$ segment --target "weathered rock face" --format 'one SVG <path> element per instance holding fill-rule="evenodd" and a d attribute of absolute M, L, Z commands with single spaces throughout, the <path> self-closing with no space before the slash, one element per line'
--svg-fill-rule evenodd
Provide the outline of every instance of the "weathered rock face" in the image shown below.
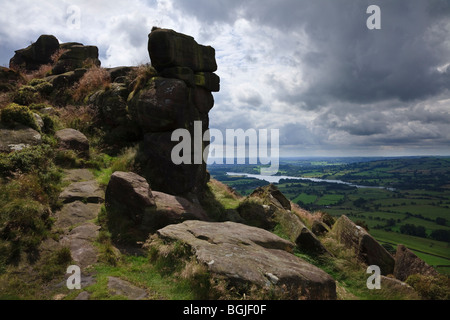
<path fill-rule="evenodd" d="M 420 296 L 419 295 L 414 289 L 414 288 L 404 282 L 400 281 L 400 280 L 389 277 L 383 276 L 381 276 L 380 283 L 382 289 L 388 290 L 392 292 L 395 292 L 403 294 L 408 297 L 408 300 L 420 300 Z"/>
<path fill-rule="evenodd" d="M 283 239 L 265 230 L 232 222 L 216 223 L 196 221 L 187 221 L 180 224 L 170 225 L 157 231 L 158 236 L 165 240 L 181 241 L 191 247 L 198 262 L 206 266 L 212 275 L 225 279 L 236 286 L 255 285 L 262 290 L 272 290 L 290 299 L 304 298 L 309 299 L 336 299 L 336 288 L 334 280 L 325 272 L 295 256 L 291 252 L 294 245 L 290 242 Z"/>
<path fill-rule="evenodd" d="M 291 241 L 295 243 L 300 250 L 313 254 L 320 254 L 332 255 L 322 244 L 318 238 L 309 230 L 296 214 L 291 211 L 291 205 L 289 200 L 279 191 L 277 187 L 271 184 L 266 186 L 257 188 L 238 209 L 240 216 L 244 219 L 247 224 L 271 231 L 278 225 L 282 231 Z"/>
<path fill-rule="evenodd" d="M 422 260 L 418 257 L 410 250 L 403 245 L 399 244 L 397 247 L 395 258 L 394 276 L 401 281 L 405 281 L 410 275 L 415 274 L 430 275 L 437 276 L 438 272 L 432 267 L 427 264 Z"/>
<path fill-rule="evenodd" d="M 297 237 L 295 242 L 300 249 L 311 254 L 322 254 L 330 256 L 333 256 L 323 245 L 320 241 L 308 228 L 304 227 L 303 227 Z"/>
<path fill-rule="evenodd" d="M 208 112 L 213 107 L 214 101 L 211 91 L 219 91 L 219 77 L 213 73 L 217 68 L 214 48 L 199 45 L 192 37 L 178 33 L 172 30 L 154 28 L 149 35 L 148 49 L 152 64 L 159 74 L 149 79 L 143 85 L 131 92 L 127 100 L 129 113 L 132 121 L 139 129 L 143 138 L 138 155 L 139 164 L 142 169 L 141 173 L 152 183 L 152 188 L 164 192 L 177 195 L 196 195 L 202 192 L 208 179 L 203 151 L 210 141 L 203 141 L 203 134 L 208 129 L 209 123 Z M 191 160 L 176 165 L 172 158 L 172 149 L 183 139 L 172 141 L 171 136 L 175 129 L 184 129 L 189 132 L 191 139 L 191 150 L 183 150 L 190 155 Z M 195 125 L 197 121 L 201 121 L 200 130 L 196 135 L 201 135 L 200 140 L 201 161 L 195 161 L 194 154 L 194 137 Z"/>
<path fill-rule="evenodd" d="M 311 230 L 315 235 L 319 236 L 329 232 L 330 230 L 328 226 L 329 225 L 327 225 L 321 221 L 318 220 L 314 220 L 312 225 Z"/>
<path fill-rule="evenodd" d="M 10 68 L 18 69 L 22 69 L 26 71 L 31 71 L 39 69 L 43 65 L 55 63 L 52 70 L 52 75 L 57 75 L 66 73 L 81 68 L 88 67 L 93 65 L 100 66 L 99 54 L 97 46 L 86 46 L 80 43 L 74 42 L 60 44 L 56 37 L 52 35 L 41 35 L 36 42 L 26 48 L 15 51 L 15 55 L 10 61 Z M 52 56 L 60 49 L 65 50 L 56 61 L 52 61 Z"/>
<path fill-rule="evenodd" d="M 359 259 L 363 262 L 369 265 L 375 265 L 379 266 L 382 274 L 385 275 L 392 274 L 394 270 L 394 259 L 385 248 L 380 245 L 376 240 L 361 227 L 358 226 L 343 214 L 335 223 L 332 230 L 339 241 L 349 248 L 354 249 Z"/>
<path fill-rule="evenodd" d="M 157 209 L 157 211 L 164 215 L 167 220 L 167 224 L 182 222 L 186 220 L 199 220 L 208 221 L 209 217 L 200 205 L 195 204 L 182 197 L 170 195 L 162 192 L 153 191 L 154 196 Z"/>
<path fill-rule="evenodd" d="M 260 187 L 254 190 L 250 196 L 251 197 L 256 197 L 264 199 L 264 198 L 268 198 L 272 204 L 279 208 L 285 209 L 287 210 L 291 210 L 291 206 L 290 202 L 278 189 L 275 185 L 271 184 L 269 185 L 264 187 Z"/>
<path fill-rule="evenodd" d="M 110 74 L 111 82 L 121 82 L 121 78 L 122 80 L 124 76 L 125 77 L 131 72 L 137 68 L 138 67 L 126 66 L 119 66 L 121 67 L 107 68 L 106 69 L 109 73 Z"/>
<path fill-rule="evenodd" d="M 147 236 L 149 232 L 153 232 L 170 224 L 180 223 L 186 220 L 209 220 L 207 214 L 199 205 L 195 204 L 180 196 L 175 196 L 160 192 L 152 191 L 146 179 L 132 172 L 115 172 L 111 177 L 106 190 L 105 200 L 105 204 L 108 214 L 113 220 L 122 221 L 119 226 L 112 226 L 113 233 L 129 232 L 134 233 L 138 237 Z"/>
<path fill-rule="evenodd" d="M 215 59 L 215 51 L 213 47 L 200 45 L 195 41 L 193 37 L 186 35 L 167 29 L 154 28 L 149 35 L 148 49 L 153 66 L 159 71 L 173 67 L 187 67 L 196 72 L 215 72 L 217 69 L 217 65 Z"/>
<path fill-rule="evenodd" d="M 21 125 L 17 125 L 12 128 L 6 127 L 2 124 L 0 124 L 0 152 L 8 152 L 21 150 L 27 147 L 35 145 L 39 145 L 42 141 L 41 134 L 37 131 L 31 128 Z"/>
<path fill-rule="evenodd" d="M 65 205 L 57 214 L 58 218 L 55 223 L 55 227 L 64 229 L 69 227 L 75 225 L 79 224 L 88 220 L 91 220 L 97 217 L 97 215 L 100 210 L 101 204 L 99 203 L 85 203 L 81 201 L 77 200 L 78 201 L 71 202 Z"/>
<path fill-rule="evenodd" d="M 202 191 L 207 182 L 206 164 L 183 164 L 177 165 L 172 161 L 171 156 L 172 150 L 179 142 L 171 141 L 172 132 L 163 132 L 159 133 L 149 133 L 145 134 L 144 139 L 141 144 L 138 156 L 138 162 L 142 164 L 142 174 L 150 181 L 154 189 L 175 195 L 184 195 L 190 193 L 198 194 Z"/>
<path fill-rule="evenodd" d="M 105 200 L 107 206 L 113 206 L 118 209 L 127 214 L 132 221 L 136 223 L 141 223 L 147 209 L 150 208 L 155 207 L 155 201 L 149 185 L 146 180 L 146 179 L 132 172 L 117 172 L 113 173 L 106 189 Z"/>
<path fill-rule="evenodd" d="M 269 230 L 273 229 L 279 222 L 277 218 L 284 210 L 290 210 L 291 208 L 289 200 L 272 184 L 255 189 L 245 202 L 240 206 L 238 210 L 243 219 L 247 221 L 250 225 Z M 283 220 L 286 220 L 286 216 L 283 214 Z"/>
<path fill-rule="evenodd" d="M 184 81 L 159 77 L 150 80 L 146 88 L 136 93 L 131 101 L 129 102 L 131 114 L 137 123 L 144 132 L 171 132 L 178 128 L 186 128 L 189 124 L 189 120 L 193 118 L 189 111 L 188 89 Z"/>
<path fill-rule="evenodd" d="M 99 54 L 97 46 L 86 46 L 80 43 L 73 42 L 69 43 L 63 43 L 58 47 L 66 51 L 59 57 L 51 72 L 56 75 L 65 73 L 79 68 L 83 68 L 90 64 L 91 65 L 100 66 L 100 61 L 98 58 Z"/>
<path fill-rule="evenodd" d="M 37 41 L 26 48 L 15 51 L 15 55 L 10 61 L 10 68 L 17 68 L 24 69 L 27 71 L 31 71 L 39 69 L 40 66 L 50 63 L 52 55 L 59 49 L 59 42 L 54 36 L 50 35 L 41 35 L 37 40 Z"/>
<path fill-rule="evenodd" d="M 72 70 L 74 71 L 69 71 L 64 73 L 53 75 L 46 77 L 45 80 L 49 83 L 56 89 L 65 87 L 69 87 L 78 82 L 87 71 L 88 70 L 84 68 L 81 68 L 77 69 Z"/>

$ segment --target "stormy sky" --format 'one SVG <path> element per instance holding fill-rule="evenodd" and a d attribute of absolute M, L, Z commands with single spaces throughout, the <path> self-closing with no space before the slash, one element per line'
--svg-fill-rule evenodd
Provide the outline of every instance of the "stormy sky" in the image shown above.
<path fill-rule="evenodd" d="M 7 66 L 15 50 L 28 46 L 42 34 L 53 34 L 62 42 L 75 41 L 98 46 L 103 67 L 135 65 L 150 62 L 147 50 L 147 36 L 153 26 L 168 28 L 194 36 L 197 42 L 215 47 L 218 66 L 217 74 L 221 77 L 221 91 L 214 94 L 215 106 L 210 113 L 210 127 L 218 129 L 280 129 L 280 156 L 388 156 L 411 155 L 450 155 L 450 1 L 446 0 L 195 0 L 111 1 L 7 1 L 3 1 L 0 16 L 0 65 Z M 381 10 L 381 30 L 369 30 L 365 24 L 371 14 L 365 13 L 369 5 L 378 5 Z"/>

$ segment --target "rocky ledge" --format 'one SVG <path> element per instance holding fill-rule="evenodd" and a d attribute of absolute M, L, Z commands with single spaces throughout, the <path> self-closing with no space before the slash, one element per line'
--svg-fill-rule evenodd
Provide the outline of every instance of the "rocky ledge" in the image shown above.
<path fill-rule="evenodd" d="M 166 241 L 180 241 L 190 247 L 199 263 L 206 266 L 212 277 L 224 279 L 238 288 L 253 285 L 262 293 L 276 292 L 279 296 L 289 299 L 336 299 L 336 286 L 333 278 L 320 269 L 295 256 L 292 252 L 294 244 L 277 236 L 272 233 L 262 229 L 232 222 L 222 222 L 186 221 L 180 224 L 170 225 L 157 231 L 157 236 Z M 155 240 L 151 238 L 147 244 L 151 247 Z"/>

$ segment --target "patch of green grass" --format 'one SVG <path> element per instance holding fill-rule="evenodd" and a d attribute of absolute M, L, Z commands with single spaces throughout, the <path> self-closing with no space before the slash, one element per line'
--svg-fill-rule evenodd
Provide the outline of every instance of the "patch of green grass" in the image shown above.
<path fill-rule="evenodd" d="M 86 162 L 86 160 L 82 158 L 80 158 L 78 154 L 73 150 L 58 150 L 55 154 L 55 164 L 63 168 L 81 168 L 85 166 Z"/>
<path fill-rule="evenodd" d="M 151 258 L 144 256 L 138 256 L 124 255 L 120 261 L 116 266 L 100 263 L 95 266 L 96 277 L 96 283 L 84 289 L 91 294 L 91 300 L 118 300 L 127 299 L 124 297 L 111 295 L 107 287 L 108 277 L 112 276 L 120 278 L 146 290 L 149 295 L 149 299 L 180 300 L 193 300 L 201 298 L 202 293 L 202 289 L 197 280 L 183 276 L 179 264 L 176 273 L 165 272 L 162 266 L 151 262 Z M 166 267 L 170 267 L 168 262 Z"/>
<path fill-rule="evenodd" d="M 51 223 L 49 212 L 45 206 L 38 202 L 27 198 L 16 198 L 11 201 L 3 203 L 0 209 L 0 239 L 9 243 L 4 249 L 8 263 L 12 263 L 21 257 L 22 253 L 33 254 L 35 250 L 41 242 L 48 234 Z"/>
<path fill-rule="evenodd" d="M 436 219 L 437 217 L 441 217 L 450 216 L 450 209 L 432 205 L 423 205 L 418 204 L 414 205 L 408 205 L 396 207 L 395 208 L 394 210 L 400 212 L 404 213 L 408 212 L 414 214 L 420 214 L 432 219 Z"/>
<path fill-rule="evenodd" d="M 42 259 L 44 263 L 39 267 L 39 274 L 43 281 L 50 281 L 56 277 L 54 276 L 61 276 L 61 279 L 65 273 L 68 266 L 72 263 L 72 259 L 70 249 L 66 247 L 64 247 L 54 252 L 53 252 L 43 259 Z"/>
<path fill-rule="evenodd" d="M 25 148 L 25 149 L 7 154 L 0 154 L 0 175 L 4 176 L 8 176 L 15 172 L 26 173 L 34 171 L 38 171 L 43 172 L 53 164 L 52 161 L 54 155 L 54 151 L 50 145 L 46 144 L 42 144 L 42 145 Z"/>
<path fill-rule="evenodd" d="M 12 272 L 6 274 L 0 275 L 0 300 L 28 300 L 39 299 L 42 293 L 39 286 L 36 284 L 36 280 L 34 279 L 31 280 L 28 275 L 23 275 Z"/>
<path fill-rule="evenodd" d="M 237 209 L 240 203 L 240 198 L 235 194 L 232 191 L 229 187 L 223 184 L 216 180 L 212 180 L 207 184 L 214 195 L 216 200 L 221 203 L 225 210 L 226 209 Z"/>
<path fill-rule="evenodd" d="M 343 197 L 342 195 L 332 194 L 328 194 L 321 197 L 320 198 L 317 202 L 317 205 L 332 205 L 338 202 L 343 199 Z"/>
<path fill-rule="evenodd" d="M 103 186 L 107 186 L 112 174 L 117 171 L 122 171 L 127 172 L 133 170 L 137 151 L 136 147 L 125 148 L 118 156 L 111 156 L 106 154 L 102 154 L 98 155 L 95 161 L 96 165 L 94 167 L 94 173 L 98 182 Z"/>
<path fill-rule="evenodd" d="M 398 244 L 403 244 L 409 248 L 413 250 L 417 250 L 428 253 L 444 257 L 450 259 L 450 253 L 449 246 L 447 243 L 434 240 L 407 235 L 398 233 L 381 230 L 370 230 L 371 235 L 375 237 L 378 241 L 390 243 L 395 245 Z"/>
<path fill-rule="evenodd" d="M 16 103 L 23 105 L 27 105 L 38 102 L 41 98 L 39 93 L 37 89 L 35 87 L 28 85 L 22 85 L 17 91 L 13 93 L 13 101 Z"/>
<path fill-rule="evenodd" d="M 270 231 L 279 237 L 286 240 L 291 241 L 291 239 L 288 234 L 286 234 L 285 230 L 281 224 L 277 224 L 273 229 L 274 230 Z"/>
<path fill-rule="evenodd" d="M 318 196 L 304 193 L 302 193 L 298 195 L 291 201 L 295 203 L 296 203 L 300 201 L 305 204 L 310 204 L 315 202 Z"/>
<path fill-rule="evenodd" d="M 339 288 L 338 292 L 346 292 L 349 294 L 338 296 L 338 299 L 382 300 L 403 300 L 420 299 L 415 293 L 393 287 L 389 282 L 381 282 L 381 289 L 373 290 L 367 288 L 367 280 L 371 274 L 366 274 L 367 267 L 358 261 L 353 251 L 346 248 L 336 240 L 333 236 L 329 234 L 321 240 L 325 246 L 335 257 L 324 259 L 314 259 L 307 257 L 299 256 L 302 258 L 306 258 L 308 262 L 312 263 L 322 269 L 333 277 L 336 281 Z"/>

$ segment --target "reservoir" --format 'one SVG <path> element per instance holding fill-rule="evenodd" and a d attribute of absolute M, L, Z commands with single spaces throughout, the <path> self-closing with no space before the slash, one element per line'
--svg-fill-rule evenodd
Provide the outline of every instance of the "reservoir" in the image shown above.
<path fill-rule="evenodd" d="M 232 176 L 242 176 L 266 181 L 270 183 L 279 183 L 280 180 L 284 179 L 301 180 L 305 180 L 315 182 L 321 182 L 332 183 L 343 184 L 354 187 L 359 188 L 385 189 L 390 191 L 394 191 L 396 189 L 392 188 L 379 186 L 367 186 L 354 184 L 340 180 L 321 179 L 317 178 L 298 177 L 286 176 L 277 176 L 259 175 L 255 174 L 241 173 L 227 172 L 227 175 Z"/>

